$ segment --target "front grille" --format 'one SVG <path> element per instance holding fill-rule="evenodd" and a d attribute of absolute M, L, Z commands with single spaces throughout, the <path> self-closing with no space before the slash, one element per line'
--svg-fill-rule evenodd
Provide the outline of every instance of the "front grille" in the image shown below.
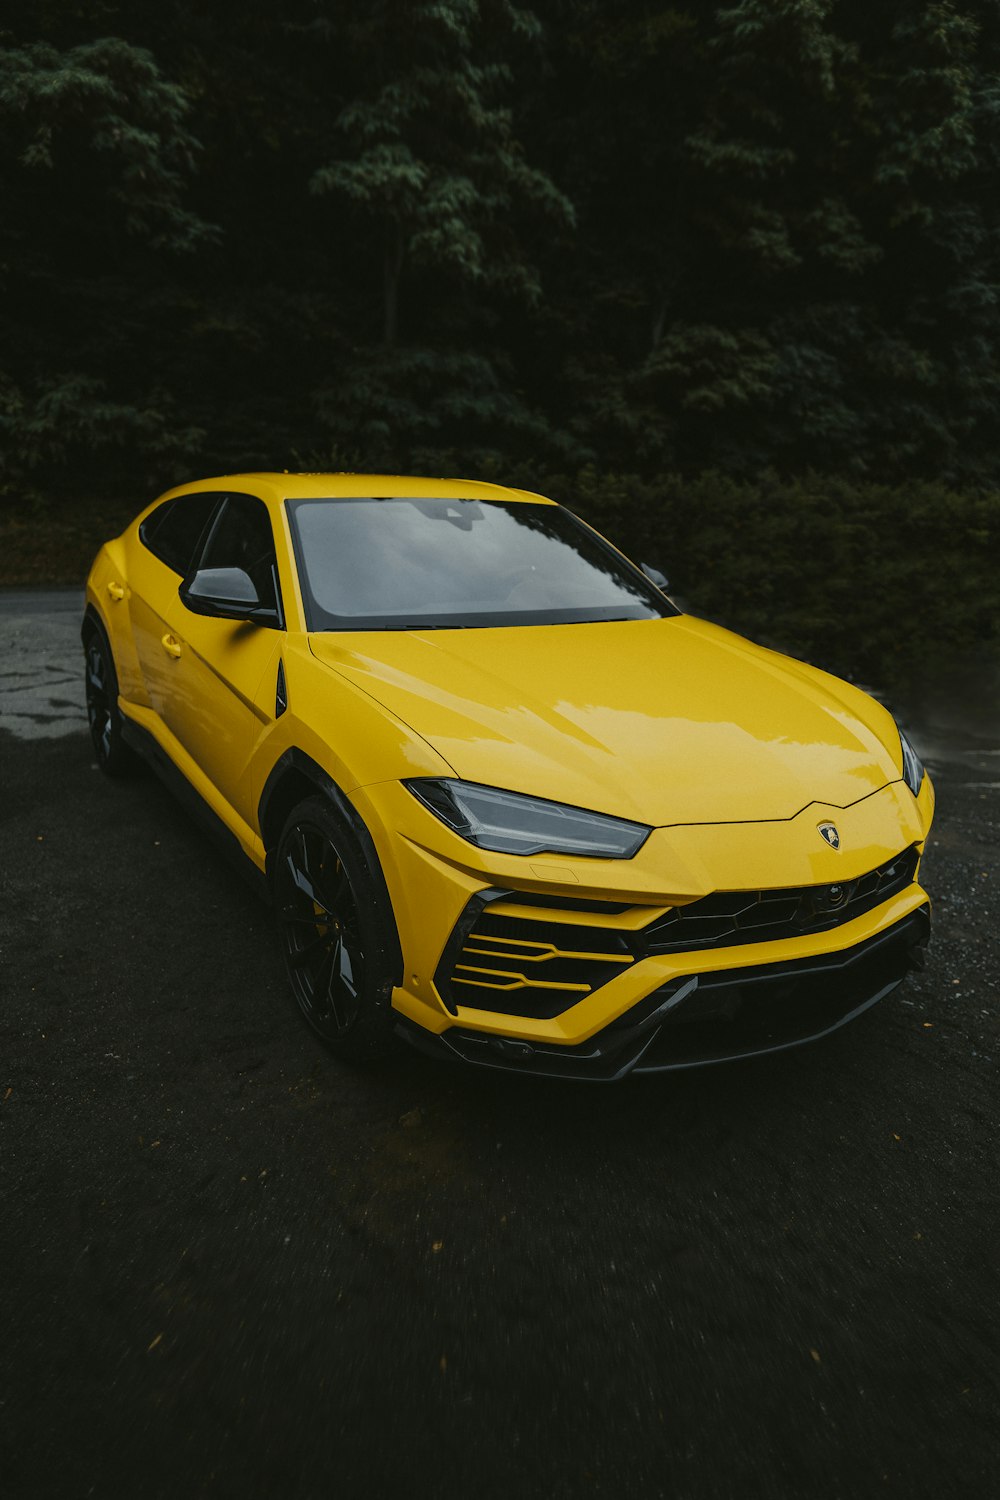
<path fill-rule="evenodd" d="M 480 910 L 465 933 L 455 929 L 460 942 L 451 944 L 435 980 L 446 1001 L 466 1007 L 549 1019 L 569 1008 L 636 961 L 623 935 L 607 929 L 553 921 L 547 912 L 540 911 L 538 921 L 509 913 L 499 901 Z"/>
<path fill-rule="evenodd" d="M 715 893 L 667 912 L 642 928 L 640 910 L 605 904 L 607 921 L 590 923 L 586 917 L 599 915 L 599 905 L 491 889 L 472 898 L 455 928 L 435 974 L 435 986 L 453 1015 L 461 1007 L 548 1020 L 570 1009 L 633 964 L 651 955 L 737 946 L 818 933 L 849 922 L 904 890 L 915 879 L 918 851 L 912 847 L 866 875 L 835 885 Z"/>
<path fill-rule="evenodd" d="M 685 906 L 674 908 L 644 930 L 644 948 L 648 955 L 767 941 L 821 932 L 855 919 L 906 888 L 913 881 L 919 857 L 913 847 L 860 878 L 835 884 L 781 889 L 715 893 Z"/>

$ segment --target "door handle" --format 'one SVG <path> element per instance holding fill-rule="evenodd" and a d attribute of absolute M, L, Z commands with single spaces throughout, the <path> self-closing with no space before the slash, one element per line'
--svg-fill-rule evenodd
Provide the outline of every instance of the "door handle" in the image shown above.
<path fill-rule="evenodd" d="M 161 643 L 167 654 L 176 659 L 180 657 L 182 652 L 182 647 L 180 641 L 169 632 L 162 637 Z"/>
<path fill-rule="evenodd" d="M 118 601 L 124 598 L 125 591 L 122 585 L 115 581 L 110 581 L 107 585 L 107 591 L 113 600 Z"/>

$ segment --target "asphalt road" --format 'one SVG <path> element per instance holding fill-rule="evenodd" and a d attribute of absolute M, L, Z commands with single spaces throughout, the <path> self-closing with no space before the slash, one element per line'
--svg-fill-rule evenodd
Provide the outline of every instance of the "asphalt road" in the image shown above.
<path fill-rule="evenodd" d="M 151 776 L 113 785 L 94 769 L 81 717 L 75 599 L 0 598 L 0 984 L 0 1492 L 6 1500 L 209 1497 L 581 1496 L 754 1497 L 981 1496 L 993 1486 L 1000 1461 L 997 1123 L 1000 756 L 993 740 L 927 721 L 940 810 L 923 877 L 935 900 L 936 924 L 928 970 L 859 1022 L 820 1044 L 772 1059 L 600 1088 L 475 1074 L 407 1055 L 374 1073 L 334 1063 L 296 1018 L 265 912 Z"/>

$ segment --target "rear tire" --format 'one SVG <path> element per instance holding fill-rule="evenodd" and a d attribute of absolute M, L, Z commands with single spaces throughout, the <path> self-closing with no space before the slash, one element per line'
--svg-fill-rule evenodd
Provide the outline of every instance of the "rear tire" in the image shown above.
<path fill-rule="evenodd" d="M 305 1021 L 337 1055 L 353 1061 L 376 1060 L 395 1049 L 393 1034 L 391 940 L 393 917 L 382 882 L 375 879 L 358 837 L 327 799 L 319 795 L 297 805 L 287 819 L 274 857 L 273 889 L 278 926 L 289 982 Z"/>
<path fill-rule="evenodd" d="M 136 758 L 123 739 L 123 718 L 118 707 L 119 687 L 111 650 L 101 631 L 95 626 L 90 632 L 84 646 L 86 703 L 91 737 L 98 766 L 105 775 L 118 778 L 127 775 L 135 768 Z"/>

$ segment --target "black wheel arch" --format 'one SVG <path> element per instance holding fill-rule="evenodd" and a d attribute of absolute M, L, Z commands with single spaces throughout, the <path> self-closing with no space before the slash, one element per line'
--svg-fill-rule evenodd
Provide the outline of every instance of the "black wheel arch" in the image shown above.
<path fill-rule="evenodd" d="M 93 634 L 98 634 L 102 638 L 110 653 L 114 662 L 114 655 L 108 630 L 101 616 L 96 608 L 92 603 L 87 603 L 81 624 L 80 633 L 82 643 L 85 649 Z"/>
<path fill-rule="evenodd" d="M 282 830 L 290 813 L 299 803 L 318 794 L 327 798 L 343 821 L 355 836 L 369 866 L 372 877 L 384 899 L 390 922 L 386 940 L 390 958 L 393 984 L 401 984 L 403 975 L 403 961 L 394 909 L 371 833 L 354 806 L 329 773 L 304 751 L 292 746 L 281 755 L 268 775 L 258 803 L 259 828 L 265 849 L 265 871 L 270 881 L 272 862 Z"/>

